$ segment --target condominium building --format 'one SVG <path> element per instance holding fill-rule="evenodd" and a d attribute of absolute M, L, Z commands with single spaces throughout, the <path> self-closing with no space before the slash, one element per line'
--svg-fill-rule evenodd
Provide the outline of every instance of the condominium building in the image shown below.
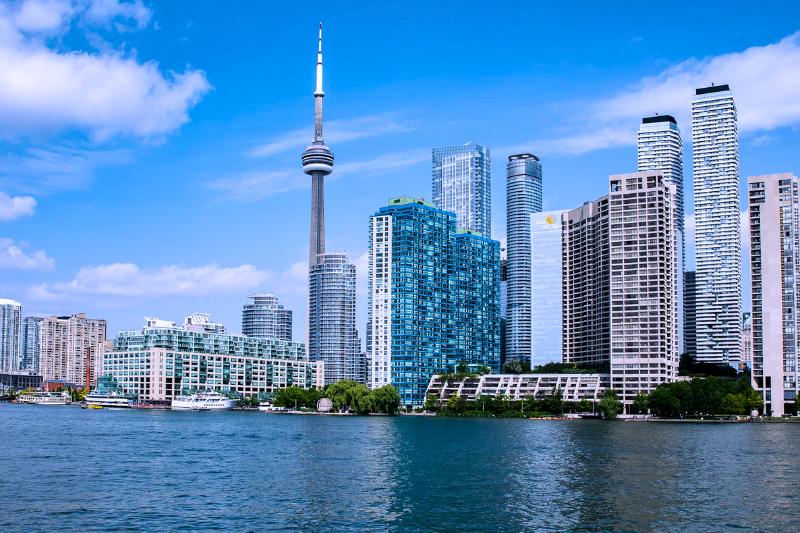
<path fill-rule="evenodd" d="M 456 226 L 482 233 L 486 236 L 491 236 L 491 160 L 488 148 L 472 143 L 468 143 L 464 145 L 436 148 L 432 150 L 433 177 L 432 184 L 433 202 L 436 207 L 445 211 L 456 213 Z"/>
<path fill-rule="evenodd" d="M 608 196 L 566 213 L 563 218 L 564 361 L 587 365 L 609 365 L 612 385 L 627 406 L 639 392 L 650 392 L 659 385 L 675 380 L 679 359 L 679 344 L 677 278 L 679 272 L 675 198 L 674 189 L 655 171 L 610 176 Z"/>
<path fill-rule="evenodd" d="M 370 387 L 375 388 L 388 384 L 394 385 L 400 393 L 403 406 L 422 406 L 430 376 L 452 370 L 461 362 L 489 367 L 496 372 L 500 363 L 500 254 L 499 243 L 472 231 L 456 229 L 456 214 L 436 208 L 433 204 L 407 197 L 392 200 L 370 218 L 367 350 L 370 366 Z"/>
<path fill-rule="evenodd" d="M 531 285 L 532 265 L 531 242 L 531 214 L 542 211 L 542 166 L 538 157 L 528 153 L 509 155 L 506 175 L 507 207 L 508 298 L 505 329 L 506 327 L 507 359 L 531 361 L 532 353 L 531 329 L 532 325 L 532 305 L 537 305 L 541 302 L 532 302 Z"/>
<path fill-rule="evenodd" d="M 112 349 L 106 351 L 103 358 L 102 374 L 112 376 L 126 393 L 135 395 L 142 400 L 169 400 L 182 392 L 204 389 L 212 389 L 222 392 L 234 392 L 247 396 L 272 394 L 283 387 L 294 386 L 309 388 L 322 387 L 324 383 L 324 363 L 309 361 L 302 343 L 291 342 L 201 331 L 154 318 L 148 318 L 146 326 L 140 330 L 123 331 L 114 340 Z"/>
<path fill-rule="evenodd" d="M 531 268 L 530 292 L 531 296 L 531 360 L 531 367 L 562 360 L 562 286 L 561 282 L 562 272 L 562 216 L 567 211 L 559 210 L 531 214 L 530 246 Z"/>
<path fill-rule="evenodd" d="M 678 319 L 679 331 L 683 332 L 684 314 L 683 300 L 684 296 L 684 278 L 683 274 L 685 263 L 684 214 L 683 157 L 683 148 L 681 135 L 675 118 L 669 115 L 656 115 L 643 118 L 638 133 L 637 143 L 638 171 L 646 171 L 661 172 L 665 182 L 674 188 L 676 200 L 676 220 L 680 271 L 678 277 Z M 684 353 L 683 334 L 678 339 L 680 353 Z"/>
<path fill-rule="evenodd" d="M 40 324 L 40 371 L 45 381 L 62 380 L 68 383 L 77 384 L 95 383 L 101 372 L 104 344 L 106 340 L 107 326 L 105 320 L 87 318 L 85 313 L 68 316 L 53 316 L 45 318 Z"/>
<path fill-rule="evenodd" d="M 483 396 L 497 397 L 503 395 L 513 402 L 530 398 L 541 399 L 550 397 L 557 392 L 561 393 L 563 400 L 567 402 L 578 402 L 584 400 L 597 403 L 602 397 L 603 393 L 611 387 L 609 374 L 488 374 L 472 377 L 460 377 L 455 379 L 438 375 L 432 376 L 426 393 L 444 404 L 450 396 L 456 395 L 469 401 L 473 401 Z"/>
<path fill-rule="evenodd" d="M 269 338 L 287 341 L 292 341 L 292 311 L 283 307 L 274 295 L 265 293 L 259 293 L 248 296 L 253 302 L 243 306 L 242 319 L 242 333 L 248 337 Z"/>
<path fill-rule="evenodd" d="M 791 173 L 748 177 L 748 190 L 751 253 L 752 301 L 752 377 L 754 388 L 762 394 L 765 413 L 776 417 L 790 412 L 798 393 L 798 334 L 800 306 L 800 206 L 800 180 Z"/>
<path fill-rule="evenodd" d="M 41 317 L 30 316 L 23 319 L 22 334 L 22 344 L 21 357 L 19 369 L 37 374 L 40 372 L 41 327 L 41 322 L 45 319 Z"/>
<path fill-rule="evenodd" d="M 11 373 L 17 370 L 19 359 L 20 336 L 21 328 L 21 304 L 15 300 L 5 299 L 0 299 L 0 373 Z"/>
<path fill-rule="evenodd" d="M 325 365 L 325 385 L 344 380 L 364 382 L 366 378 L 361 371 L 364 366 L 361 360 L 361 348 L 356 327 L 356 269 L 345 253 L 327 253 L 318 255 L 317 261 L 310 269 L 309 308 L 309 356 L 312 361 L 323 361 Z"/>
<path fill-rule="evenodd" d="M 709 363 L 737 365 L 741 356 L 741 266 L 739 171 L 739 150 L 736 109 L 733 97 L 728 84 L 697 89 L 692 104 L 692 121 L 696 247 L 696 339 L 697 361 Z"/>
<path fill-rule="evenodd" d="M 684 295 L 683 306 L 684 312 L 683 335 L 684 343 L 683 352 L 695 358 L 697 353 L 696 318 L 696 271 L 686 271 L 684 274 Z"/>

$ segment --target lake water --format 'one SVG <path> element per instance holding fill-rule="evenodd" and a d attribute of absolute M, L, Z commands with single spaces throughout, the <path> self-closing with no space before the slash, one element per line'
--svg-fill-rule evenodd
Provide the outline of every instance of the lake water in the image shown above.
<path fill-rule="evenodd" d="M 731 530 L 800 531 L 800 424 L 667 424 L 588 421 L 532 421 L 524 420 L 293 416 L 248 412 L 207 413 L 125 410 L 85 410 L 69 407 L 0 404 L 0 531 L 80 530 L 85 531 L 141 530 L 310 531 L 378 531 L 665 530 Z"/>

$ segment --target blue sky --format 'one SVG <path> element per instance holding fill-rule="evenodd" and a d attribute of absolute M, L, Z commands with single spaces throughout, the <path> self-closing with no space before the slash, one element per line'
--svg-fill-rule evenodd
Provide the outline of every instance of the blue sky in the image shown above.
<path fill-rule="evenodd" d="M 533 151 L 543 159 L 545 209 L 571 208 L 604 194 L 609 174 L 636 170 L 635 136 L 640 117 L 656 112 L 676 115 L 685 141 L 687 212 L 692 213 L 691 148 L 688 115 L 694 86 L 729 82 L 740 110 L 741 176 L 784 171 L 800 172 L 800 6 L 795 2 L 770 2 L 767 9 L 743 2 L 646 4 L 634 3 L 493 2 L 373 3 L 320 6 L 255 2 L 148 3 L 111 0 L 31 0 L 0 5 L 0 296 L 21 300 L 25 314 L 86 313 L 108 319 L 110 332 L 141 327 L 144 314 L 177 320 L 194 311 L 210 312 L 232 330 L 240 329 L 240 309 L 250 291 L 272 291 L 295 312 L 295 338 L 304 340 L 309 199 L 308 178 L 300 170 L 299 156 L 311 137 L 317 23 L 325 21 L 325 134 L 337 160 L 326 186 L 327 249 L 347 251 L 359 267 L 359 322 L 363 331 L 368 217 L 392 196 L 430 196 L 430 147 L 473 141 L 490 147 L 493 159 L 493 237 L 505 238 L 505 157 L 515 151 Z"/>

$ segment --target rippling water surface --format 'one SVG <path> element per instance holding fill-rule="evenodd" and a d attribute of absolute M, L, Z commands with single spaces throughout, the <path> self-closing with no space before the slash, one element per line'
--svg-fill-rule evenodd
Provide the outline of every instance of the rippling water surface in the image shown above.
<path fill-rule="evenodd" d="M 721 530 L 800 531 L 800 459 L 796 450 L 800 441 L 800 424 L 722 425 L 634 423 L 590 421 L 559 422 L 522 420 L 288 416 L 249 412 L 198 413 L 161 411 L 89 410 L 67 407 L 0 404 L 0 531 L 65 530 L 100 531 L 129 530 L 324 531 L 380 531 L 663 530 Z"/>

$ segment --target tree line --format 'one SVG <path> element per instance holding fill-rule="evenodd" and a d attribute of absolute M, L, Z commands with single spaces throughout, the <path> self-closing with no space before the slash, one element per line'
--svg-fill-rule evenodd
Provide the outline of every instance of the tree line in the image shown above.
<path fill-rule="evenodd" d="M 331 384 L 321 389 L 305 389 L 298 387 L 287 387 L 277 391 L 273 400 L 273 405 L 281 407 L 292 408 L 316 409 L 317 402 L 322 398 L 327 398 L 332 401 L 334 410 L 341 412 L 351 412 L 361 415 L 374 413 L 394 415 L 399 412 L 401 400 L 398 392 L 391 384 L 372 390 L 368 389 L 364 384 L 349 380 Z"/>

